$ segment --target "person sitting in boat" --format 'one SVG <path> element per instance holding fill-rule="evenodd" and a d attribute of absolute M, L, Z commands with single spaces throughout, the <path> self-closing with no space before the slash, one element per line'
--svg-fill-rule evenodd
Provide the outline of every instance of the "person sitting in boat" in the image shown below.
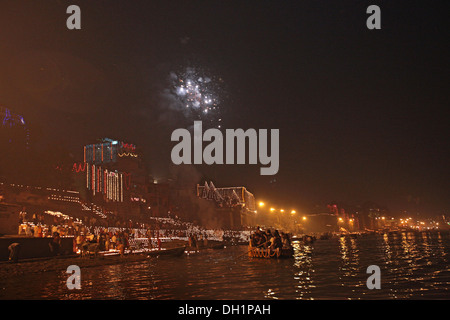
<path fill-rule="evenodd" d="M 288 249 L 292 248 L 291 242 L 288 234 L 282 232 L 281 234 L 282 246 L 284 249 Z"/>
<path fill-rule="evenodd" d="M 252 235 L 251 237 L 251 241 L 250 245 L 253 247 L 256 247 L 261 248 L 267 240 L 266 239 L 265 232 L 258 228 Z"/>
<path fill-rule="evenodd" d="M 268 248 L 270 246 L 270 242 L 272 237 L 272 234 L 270 230 L 269 229 L 262 233 L 262 237 L 260 247 L 264 248 Z"/>
<path fill-rule="evenodd" d="M 264 232 L 263 232 L 259 229 L 258 228 L 255 232 L 250 235 L 249 247 L 258 248 L 262 247 L 262 244 L 264 244 Z"/>
<path fill-rule="evenodd" d="M 250 239 L 250 247 L 257 247 L 259 243 L 260 239 L 260 237 L 258 233 L 257 232 L 253 234 L 251 234 Z"/>
<path fill-rule="evenodd" d="M 271 237 L 270 242 L 269 249 L 274 250 L 281 250 L 283 245 L 282 242 L 281 238 L 279 234 L 278 230 L 274 230 L 273 234 L 272 235 L 272 239 Z"/>

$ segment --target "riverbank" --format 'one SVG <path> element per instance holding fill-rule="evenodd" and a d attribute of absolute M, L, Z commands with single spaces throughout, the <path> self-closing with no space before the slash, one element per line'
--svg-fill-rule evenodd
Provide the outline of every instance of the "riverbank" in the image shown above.
<path fill-rule="evenodd" d="M 100 254 L 96 257 L 82 257 L 78 255 L 68 255 L 52 257 L 26 259 L 20 260 L 16 263 L 5 261 L 0 261 L 0 280 L 9 277 L 17 277 L 26 274 L 37 274 L 47 272 L 65 272 L 70 265 L 78 265 L 81 269 L 86 268 L 108 265 L 131 263 L 135 263 L 151 259 L 156 259 L 160 256 L 166 256 L 164 253 L 180 248 L 185 247 L 186 252 L 200 252 L 204 250 L 216 249 L 220 249 L 224 247 L 224 243 L 217 241 L 210 241 L 207 246 L 200 246 L 197 248 L 188 247 L 188 241 L 175 240 L 168 242 L 162 243 L 161 250 L 155 249 L 145 252 L 140 252 L 126 253 L 123 257 L 109 253 L 105 254 Z"/>

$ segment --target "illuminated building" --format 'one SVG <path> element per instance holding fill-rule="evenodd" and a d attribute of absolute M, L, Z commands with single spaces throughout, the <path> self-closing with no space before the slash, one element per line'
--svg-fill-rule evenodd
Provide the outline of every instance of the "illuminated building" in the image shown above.
<path fill-rule="evenodd" d="M 92 163 L 97 165 L 102 164 L 112 163 L 116 163 L 122 159 L 120 158 L 129 158 L 131 159 L 139 157 L 136 151 L 136 146 L 134 145 L 107 138 L 104 138 L 97 143 L 84 146 L 84 162 L 88 163 Z"/>
<path fill-rule="evenodd" d="M 78 163 L 74 163 L 72 170 L 77 178 L 79 186 L 83 186 L 84 192 L 82 192 L 85 201 L 100 206 L 106 211 L 130 216 L 148 213 L 147 198 L 147 186 L 148 182 L 147 173 L 142 163 L 142 157 L 135 145 L 112 139 L 105 138 L 95 143 L 83 146 L 83 161 Z"/>
<path fill-rule="evenodd" d="M 23 116 L 14 113 L 9 109 L 4 107 L 0 107 L 0 145 L 4 148 L 7 144 L 21 147 L 27 149 L 29 148 L 29 131 L 25 122 Z"/>

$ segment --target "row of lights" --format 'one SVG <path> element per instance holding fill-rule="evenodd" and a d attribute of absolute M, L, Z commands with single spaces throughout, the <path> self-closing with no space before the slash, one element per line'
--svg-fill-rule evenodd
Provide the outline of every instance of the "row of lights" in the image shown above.
<path fill-rule="evenodd" d="M 400 219 L 400 223 L 403 224 L 413 225 L 415 223 L 412 220 L 411 216 L 410 218 L 402 219 Z M 421 221 L 416 221 L 416 225 L 425 225 L 426 223 L 427 222 Z M 439 226 L 439 222 L 438 222 L 433 221 L 428 224 L 433 224 L 437 226 Z"/>
<path fill-rule="evenodd" d="M 265 207 L 265 203 L 261 201 L 258 204 L 258 205 L 260 208 Z M 269 207 L 271 208 L 269 209 L 272 213 L 276 211 L 277 209 L 273 207 Z M 295 215 L 297 213 L 296 210 L 292 210 L 289 212 L 293 215 Z M 284 213 L 285 211 L 284 209 L 280 209 L 279 211 L 280 213 Z M 307 217 L 305 216 L 302 217 L 303 220 L 307 220 Z"/>
<path fill-rule="evenodd" d="M 38 190 L 45 189 L 49 191 L 64 192 L 79 194 L 79 192 L 78 191 L 68 190 L 61 190 L 47 187 L 47 188 L 36 186 L 31 186 L 19 184 L 8 184 L 13 187 L 25 188 L 38 189 Z M 1 182 L 0 181 L 0 185 L 5 185 L 5 183 Z"/>
<path fill-rule="evenodd" d="M 52 194 L 47 198 L 50 200 L 62 201 L 69 202 L 79 203 L 79 197 L 76 197 L 64 196 Z"/>
<path fill-rule="evenodd" d="M 340 222 L 344 222 L 344 219 L 341 217 L 339 217 L 338 220 Z M 354 222 L 354 220 L 355 219 L 351 218 L 350 217 L 349 222 L 353 223 L 351 222 Z"/>

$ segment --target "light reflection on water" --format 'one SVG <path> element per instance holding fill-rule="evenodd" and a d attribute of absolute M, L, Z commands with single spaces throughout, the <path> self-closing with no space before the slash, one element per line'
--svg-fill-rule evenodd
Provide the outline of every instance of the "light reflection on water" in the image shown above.
<path fill-rule="evenodd" d="M 37 276 L 27 274 L 20 279 L 0 279 L 1 288 L 0 299 L 270 299 L 389 299 L 393 298 L 408 299 L 449 299 L 450 271 L 448 260 L 449 242 L 449 235 L 438 233 L 405 233 L 360 237 L 355 239 L 344 237 L 328 240 L 319 240 L 312 244 L 293 243 L 295 252 L 294 258 L 285 260 L 265 259 L 251 259 L 245 254 L 247 247 L 243 246 L 229 247 L 222 250 L 210 250 L 183 257 L 152 258 L 143 262 L 86 268 L 81 270 L 82 289 L 69 291 L 66 287 L 67 274 L 64 269 L 60 274 L 48 273 Z M 370 290 L 366 287 L 367 267 L 374 264 L 381 268 L 381 290 Z"/>

